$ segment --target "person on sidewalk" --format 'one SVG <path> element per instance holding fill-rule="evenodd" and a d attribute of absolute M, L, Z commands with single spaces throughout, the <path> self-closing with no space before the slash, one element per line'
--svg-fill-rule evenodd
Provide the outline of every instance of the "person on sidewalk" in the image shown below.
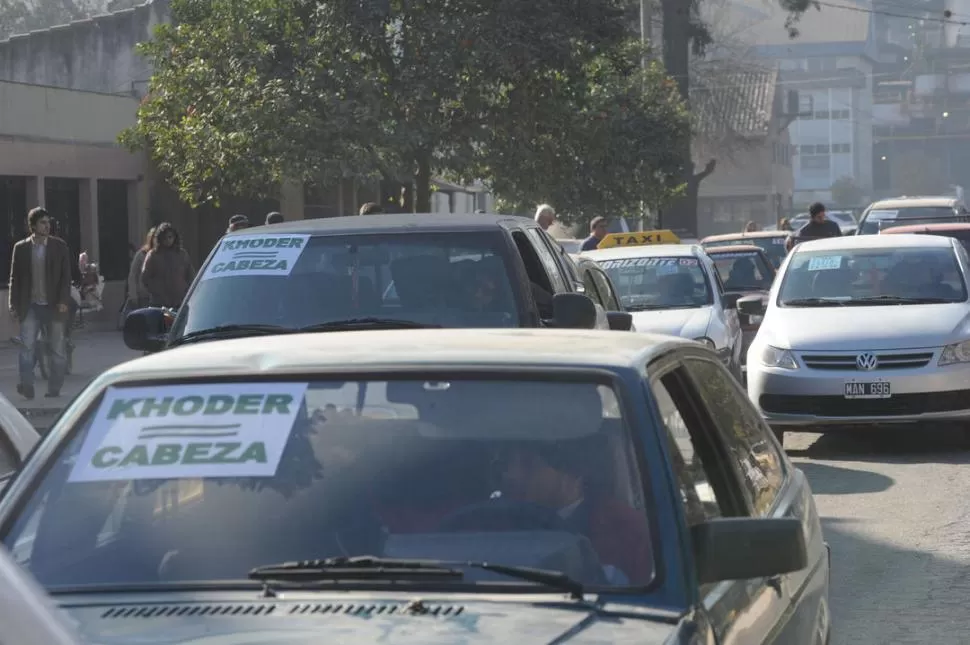
<path fill-rule="evenodd" d="M 180 237 L 174 226 L 168 222 L 163 222 L 156 228 L 151 250 L 147 253 L 142 274 L 142 282 L 149 294 L 150 306 L 161 307 L 178 308 L 185 296 L 194 276 L 194 268 L 187 253 L 182 247 Z"/>
<path fill-rule="evenodd" d="M 267 214 L 265 221 L 265 225 L 271 225 L 285 222 L 282 213 L 273 211 Z"/>
<path fill-rule="evenodd" d="M 384 212 L 380 205 L 374 202 L 367 202 L 360 207 L 359 212 L 360 216 L 368 215 L 383 214 Z"/>
<path fill-rule="evenodd" d="M 237 214 L 230 217 L 228 224 L 227 233 L 233 232 L 239 230 L 249 228 L 250 224 L 248 217 L 245 215 Z"/>
<path fill-rule="evenodd" d="M 127 310 L 132 311 L 146 307 L 149 303 L 149 293 L 142 283 L 142 273 L 146 256 L 151 249 L 155 230 L 153 226 L 148 232 L 141 248 L 137 250 L 131 262 L 127 283 L 128 297 Z"/>
<path fill-rule="evenodd" d="M 51 369 L 46 397 L 58 397 L 64 380 L 66 365 L 65 330 L 71 302 L 71 260 L 67 244 L 60 238 L 51 236 L 51 219 L 45 208 L 37 207 L 30 211 L 27 218 L 30 236 L 16 243 L 13 249 L 9 283 L 9 306 L 12 317 L 20 322 L 21 349 L 19 356 L 19 382 L 16 391 L 29 400 L 35 397 L 34 384 L 35 350 L 38 334 L 42 326 L 48 329 L 47 341 L 51 355 Z"/>
<path fill-rule="evenodd" d="M 548 232 L 549 227 L 556 221 L 556 213 L 550 204 L 542 204 L 537 207 L 534 218 L 535 221 L 543 230 Z"/>
<path fill-rule="evenodd" d="M 599 216 L 593 218 L 590 224 L 590 235 L 583 242 L 581 246 L 581 251 L 589 251 L 597 249 L 599 244 L 608 233 L 609 223 L 605 217 Z"/>

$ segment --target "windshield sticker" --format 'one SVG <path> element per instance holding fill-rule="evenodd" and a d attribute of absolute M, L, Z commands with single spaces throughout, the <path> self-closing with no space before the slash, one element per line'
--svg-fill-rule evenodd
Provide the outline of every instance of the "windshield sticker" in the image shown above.
<path fill-rule="evenodd" d="M 787 237 L 773 237 L 774 238 L 771 238 L 773 246 L 774 245 L 783 245 L 787 242 Z"/>
<path fill-rule="evenodd" d="M 109 388 L 96 413 L 68 481 L 75 482 L 220 477 L 271 477 L 275 474 L 307 388 L 307 383 L 235 383 L 134 388 Z"/>
<path fill-rule="evenodd" d="M 261 276 L 289 276 L 305 247 L 311 235 L 276 235 L 274 236 L 234 236 L 223 240 L 208 266 L 202 280 L 242 275 Z"/>
<path fill-rule="evenodd" d="M 814 271 L 840 269 L 841 268 L 842 258 L 841 256 L 818 256 L 810 258 L 808 265 L 808 271 Z"/>
<path fill-rule="evenodd" d="M 669 275 L 678 273 L 678 269 L 677 265 L 668 264 L 666 265 L 662 265 L 657 267 L 656 271 L 656 275 L 660 276 L 665 275 Z"/>

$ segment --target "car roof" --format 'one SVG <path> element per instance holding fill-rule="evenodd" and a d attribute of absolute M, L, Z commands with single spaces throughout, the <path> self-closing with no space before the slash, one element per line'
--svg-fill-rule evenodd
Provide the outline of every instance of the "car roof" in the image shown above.
<path fill-rule="evenodd" d="M 746 238 L 757 238 L 787 236 L 791 235 L 792 231 L 774 230 L 755 231 L 738 233 L 732 233 L 707 236 L 701 240 L 701 244 L 709 244 L 723 241 L 727 241 Z"/>
<path fill-rule="evenodd" d="M 708 247 L 703 250 L 709 255 L 714 255 L 722 253 L 753 252 L 756 253 L 765 253 L 760 247 L 753 245 L 727 245 L 725 246 Z"/>
<path fill-rule="evenodd" d="M 523 367 L 611 369 L 636 367 L 675 346 L 693 345 L 690 341 L 654 334 L 591 330 L 515 329 L 413 329 L 407 330 L 350 331 L 284 335 L 212 341 L 178 347 L 136 359 L 107 370 L 95 381 L 99 387 L 128 382 L 160 379 L 165 380 L 206 377 L 228 377 L 343 372 L 368 369 L 478 367 L 519 369 Z"/>
<path fill-rule="evenodd" d="M 529 218 L 511 215 L 485 214 L 460 215 L 456 214 L 406 214 L 350 216 L 287 221 L 279 224 L 256 226 L 227 233 L 225 237 L 230 238 L 236 236 L 285 234 L 308 234 L 313 235 L 397 232 L 424 232 L 464 230 L 480 231 L 497 229 L 514 224 L 535 227 L 534 221 Z"/>
<path fill-rule="evenodd" d="M 612 259 L 638 258 L 649 257 L 697 257 L 703 250 L 700 246 L 693 244 L 650 244 L 646 245 L 615 247 L 582 252 L 582 256 L 597 261 Z"/>
<path fill-rule="evenodd" d="M 920 234 L 900 234 L 891 237 L 880 235 L 845 236 L 819 239 L 803 242 L 795 247 L 794 252 L 860 249 L 871 248 L 896 248 L 903 247 L 920 248 L 952 247 L 952 239 L 945 237 Z"/>
<path fill-rule="evenodd" d="M 870 205 L 869 210 L 897 209 L 902 208 L 944 206 L 953 206 L 959 203 L 958 199 L 954 197 L 924 197 L 920 196 L 908 197 L 900 197 L 877 201 Z"/>
<path fill-rule="evenodd" d="M 923 232 L 934 232 L 959 231 L 970 230 L 970 223 L 964 222 L 955 222 L 951 223 L 934 223 L 897 226 L 881 230 L 879 234 L 899 234 Z"/>

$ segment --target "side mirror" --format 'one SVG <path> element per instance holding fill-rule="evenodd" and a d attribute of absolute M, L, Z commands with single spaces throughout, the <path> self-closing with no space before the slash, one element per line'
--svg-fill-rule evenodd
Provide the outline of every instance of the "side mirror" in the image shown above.
<path fill-rule="evenodd" d="M 553 296 L 553 314 L 552 325 L 558 328 L 592 329 L 596 328 L 597 313 L 596 308 L 592 300 L 586 295 L 574 293 L 560 293 Z"/>
<path fill-rule="evenodd" d="M 738 304 L 738 300 L 744 295 L 740 293 L 726 293 L 722 295 L 722 304 L 725 309 L 736 309 Z"/>
<path fill-rule="evenodd" d="M 764 316 L 767 308 L 762 295 L 751 295 L 749 296 L 739 297 L 736 301 L 736 309 L 742 314 L 749 316 Z"/>
<path fill-rule="evenodd" d="M 161 308 L 150 307 L 133 311 L 126 316 L 123 329 L 123 336 L 126 346 L 134 350 L 152 352 L 160 351 L 164 347 L 167 330 L 164 312 Z"/>
<path fill-rule="evenodd" d="M 807 548 L 802 523 L 796 518 L 723 518 L 703 522 L 691 527 L 692 542 L 699 584 L 774 576 L 801 570 L 808 566 Z"/>
<path fill-rule="evenodd" d="M 606 313 L 610 329 L 618 331 L 632 331 L 633 319 L 632 313 L 615 311 L 607 311 Z"/>

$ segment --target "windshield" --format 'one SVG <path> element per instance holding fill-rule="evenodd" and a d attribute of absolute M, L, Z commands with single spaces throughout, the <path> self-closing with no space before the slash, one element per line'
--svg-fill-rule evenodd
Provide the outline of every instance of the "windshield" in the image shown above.
<path fill-rule="evenodd" d="M 518 327 L 520 318 L 514 295 L 504 239 L 500 233 L 407 233 L 345 236 L 273 235 L 267 234 L 224 238 L 182 308 L 173 337 L 225 325 L 267 324 L 288 327 L 300 327 L 360 317 L 390 318 L 449 327 Z"/>
<path fill-rule="evenodd" d="M 725 291 L 765 291 L 770 289 L 774 276 L 774 270 L 759 252 L 752 251 L 714 253 L 710 255 L 720 275 Z"/>
<path fill-rule="evenodd" d="M 954 208 L 949 206 L 928 206 L 926 207 L 907 207 L 895 209 L 876 209 L 869 211 L 861 225 L 860 232 L 867 234 L 877 233 L 881 230 L 896 225 L 909 225 L 917 223 L 921 220 L 928 222 L 938 222 L 945 219 L 956 218 L 957 214 Z"/>
<path fill-rule="evenodd" d="M 585 584 L 610 586 L 645 585 L 653 579 L 653 558 L 643 491 L 628 431 L 613 386 L 591 381 L 513 380 L 463 380 L 440 374 L 436 380 L 400 380 L 169 384 L 108 389 L 46 472 L 3 542 L 18 562 L 50 590 L 75 585 L 115 585 L 243 580 L 252 567 L 289 561 L 356 555 L 475 561 L 558 570 Z M 462 583 L 509 580 L 468 570 Z"/>
<path fill-rule="evenodd" d="M 623 306 L 629 311 L 652 309 L 689 308 L 706 306 L 712 304 L 712 295 L 706 275 L 697 258 L 693 257 L 643 257 L 597 261 L 599 265 L 605 270 L 614 284 Z"/>
<path fill-rule="evenodd" d="M 829 306 L 859 304 L 884 305 L 939 302 L 961 302 L 967 299 L 966 286 L 954 252 L 951 248 L 929 248 L 907 247 L 903 248 L 857 249 L 799 252 L 791 259 L 780 290 L 778 304 L 784 306 Z"/>
<path fill-rule="evenodd" d="M 778 269 L 787 255 L 785 244 L 788 236 L 788 232 L 783 232 L 776 236 L 767 236 L 736 238 L 730 240 L 705 243 L 702 247 L 707 248 L 722 246 L 756 246 L 762 249 L 766 254 L 774 267 Z"/>

